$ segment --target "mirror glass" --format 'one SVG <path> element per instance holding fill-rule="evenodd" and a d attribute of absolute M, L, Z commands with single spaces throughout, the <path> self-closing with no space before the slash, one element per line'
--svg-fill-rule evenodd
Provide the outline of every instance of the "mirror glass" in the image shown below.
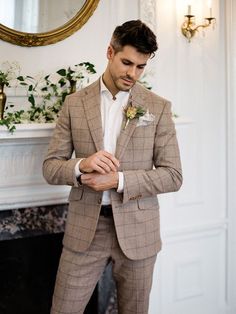
<path fill-rule="evenodd" d="M 31 33 L 42 33 L 47 32 L 62 26 L 70 20 L 80 11 L 84 4 L 85 4 L 86 0 L 17 0 L 0 0 L 0 23 L 8 27 L 17 31 Z"/>
<path fill-rule="evenodd" d="M 99 0 L 0 0 L 0 39 L 16 45 L 29 47 L 36 46 L 41 46 L 53 44 L 66 38 L 71 35 L 82 27 L 92 15 L 98 4 Z"/>

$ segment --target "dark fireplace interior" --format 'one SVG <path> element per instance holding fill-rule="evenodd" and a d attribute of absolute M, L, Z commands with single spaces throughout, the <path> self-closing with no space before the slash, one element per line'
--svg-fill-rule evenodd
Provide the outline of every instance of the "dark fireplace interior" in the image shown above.
<path fill-rule="evenodd" d="M 7 223 L 13 225 L 12 231 L 16 228 L 9 219 L 16 213 L 8 211 L 7 221 L 3 222 L 6 217 L 6 212 L 0 212 L 0 280 L 0 314 L 49 314 L 57 269 L 62 248 L 62 244 L 63 232 L 50 233 L 37 229 L 30 230 L 21 226 L 17 232 L 13 236 L 12 232 L 6 232 Z M 109 305 L 112 293 L 114 294 L 115 286 L 111 272 L 111 266 L 109 264 L 102 277 L 98 283 L 89 302 L 86 309 L 85 314 L 105 314 Z M 22 218 L 24 212 L 20 210 Z M 18 227 L 22 222 L 18 222 Z"/>

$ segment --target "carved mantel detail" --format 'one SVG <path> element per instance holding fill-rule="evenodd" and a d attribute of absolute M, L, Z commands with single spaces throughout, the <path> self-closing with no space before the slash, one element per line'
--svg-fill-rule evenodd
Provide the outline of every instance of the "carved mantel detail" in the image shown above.
<path fill-rule="evenodd" d="M 157 1 L 155 0 L 140 0 L 140 16 L 141 20 L 147 24 L 155 33 L 156 31 L 156 6 Z"/>
<path fill-rule="evenodd" d="M 42 163 L 47 150 L 48 144 L 55 124 L 23 124 L 17 126 L 17 129 L 14 134 L 10 134 L 5 128 L 0 127 L 0 154 L 1 158 L 0 163 L 0 210 L 9 209 L 55 204 L 61 204 L 66 203 L 69 191 L 69 187 L 63 186 L 53 186 L 47 184 L 42 175 Z"/>

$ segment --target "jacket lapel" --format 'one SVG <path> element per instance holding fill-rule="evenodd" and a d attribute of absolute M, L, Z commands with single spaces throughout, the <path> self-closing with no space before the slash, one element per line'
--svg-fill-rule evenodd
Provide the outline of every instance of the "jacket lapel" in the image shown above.
<path fill-rule="evenodd" d="M 136 127 L 138 120 L 139 119 L 134 119 L 129 121 L 128 126 L 124 127 L 126 123 L 126 119 L 124 115 L 123 119 L 122 128 L 119 136 L 117 140 L 116 149 L 116 153 L 115 155 L 117 159 L 121 160 L 121 159 L 130 139 Z M 140 87 L 136 84 L 135 84 L 131 91 L 130 96 L 128 101 L 128 105 L 132 104 L 131 103 L 131 101 L 134 106 L 141 106 L 145 109 L 145 103 Z"/>
<path fill-rule="evenodd" d="M 97 151 L 102 150 L 104 147 L 103 140 L 102 119 L 101 121 L 100 99 L 100 87 L 99 80 L 98 80 L 84 90 L 85 94 L 84 101 L 84 109 L 86 117 L 91 134 L 92 137 L 96 147 Z"/>

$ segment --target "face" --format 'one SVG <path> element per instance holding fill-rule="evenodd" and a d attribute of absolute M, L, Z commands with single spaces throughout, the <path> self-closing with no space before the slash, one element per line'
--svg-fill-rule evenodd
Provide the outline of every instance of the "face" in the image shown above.
<path fill-rule="evenodd" d="M 112 46 L 109 46 L 107 51 L 108 65 L 106 71 L 104 75 L 104 80 L 106 85 L 113 95 L 120 91 L 128 91 L 135 83 L 140 77 L 143 72 L 149 58 L 150 58 L 150 54 L 144 54 L 137 51 L 134 47 L 128 45 L 123 47 L 122 51 L 115 52 Z"/>

